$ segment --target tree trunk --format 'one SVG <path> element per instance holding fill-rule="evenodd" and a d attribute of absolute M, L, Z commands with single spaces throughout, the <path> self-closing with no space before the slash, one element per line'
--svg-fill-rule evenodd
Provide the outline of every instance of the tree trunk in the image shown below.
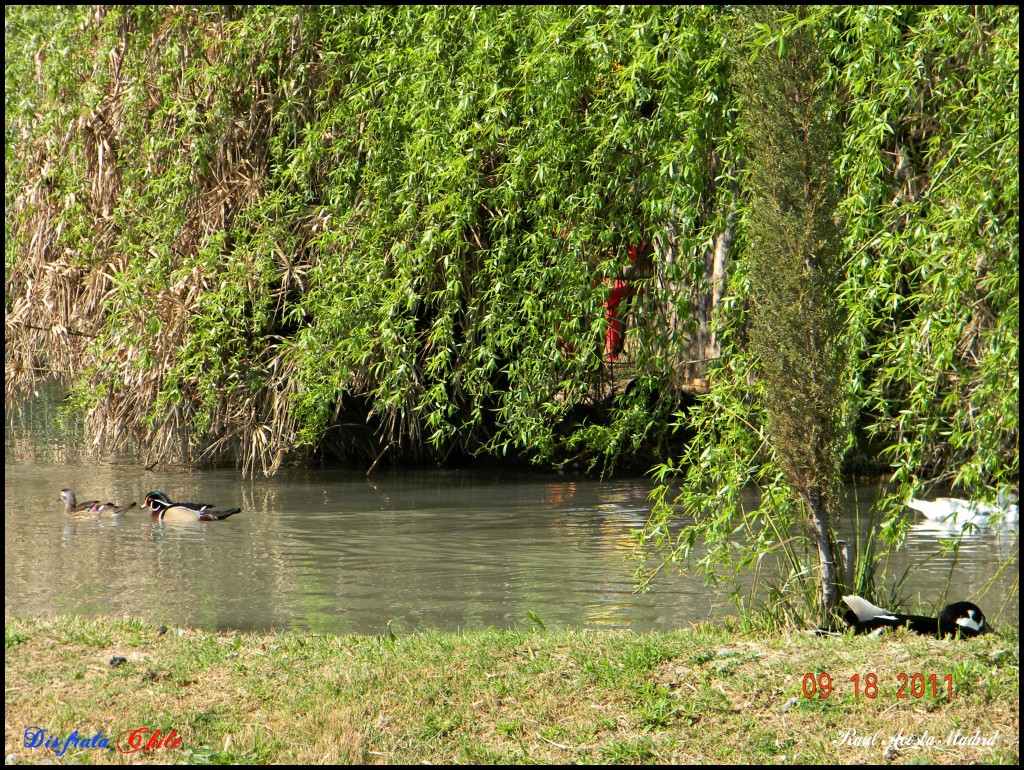
<path fill-rule="evenodd" d="M 837 606 L 839 598 L 839 587 L 841 570 L 837 567 L 835 555 L 837 550 L 833 542 L 832 531 L 828 518 L 827 507 L 820 487 L 813 487 L 805 500 L 808 505 L 814 538 L 817 547 L 821 572 L 823 617 L 827 619 L 832 610 Z"/>

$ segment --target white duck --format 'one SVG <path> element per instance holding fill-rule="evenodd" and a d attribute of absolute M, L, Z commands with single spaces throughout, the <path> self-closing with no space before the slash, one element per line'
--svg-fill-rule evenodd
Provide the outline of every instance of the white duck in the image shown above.
<path fill-rule="evenodd" d="M 907 501 L 907 506 L 923 513 L 927 519 L 948 524 L 971 524 L 984 525 L 1001 521 L 1009 523 L 1018 521 L 1019 517 L 1018 499 L 1020 494 L 1017 486 L 1001 489 L 995 505 L 983 502 L 943 497 L 930 501 L 911 498 Z"/>

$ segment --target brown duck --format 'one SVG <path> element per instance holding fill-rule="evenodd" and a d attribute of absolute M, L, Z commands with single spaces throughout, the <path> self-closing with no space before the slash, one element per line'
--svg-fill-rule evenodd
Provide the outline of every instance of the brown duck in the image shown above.
<path fill-rule="evenodd" d="M 70 517 L 83 519 L 104 516 L 116 517 L 121 515 L 126 511 L 137 506 L 134 501 L 127 505 L 121 506 L 110 501 L 104 502 L 97 500 L 91 500 L 80 503 L 77 502 L 75 494 L 69 487 L 60 491 L 59 499 L 65 503 L 65 513 Z"/>

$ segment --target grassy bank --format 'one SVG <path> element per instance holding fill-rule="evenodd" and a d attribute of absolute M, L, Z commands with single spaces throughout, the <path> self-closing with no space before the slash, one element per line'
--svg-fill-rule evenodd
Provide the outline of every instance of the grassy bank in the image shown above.
<path fill-rule="evenodd" d="M 24 747 L 26 727 L 39 727 L 62 742 L 77 729 L 84 739 L 102 730 L 111 748 L 70 748 L 57 761 L 67 763 L 146 761 L 146 753 L 122 754 L 113 747 L 121 731 L 145 727 L 182 739 L 178 747 L 153 750 L 152 762 L 363 763 L 541 762 L 854 763 L 870 762 L 929 763 L 1018 762 L 1019 629 L 1013 626 L 974 641 L 941 641 L 900 634 L 885 639 L 794 636 L 749 637 L 708 625 L 680 632 L 644 634 L 530 630 L 416 634 L 394 638 L 310 636 L 293 633 L 244 634 L 156 628 L 133 620 L 62 620 L 5 620 L 5 752 L 9 761 L 37 763 L 55 758 L 53 749 Z M 801 694 L 806 674 L 829 674 L 842 697 L 808 698 Z M 897 697 L 900 673 L 924 675 L 924 696 Z M 991 745 L 950 744 L 949 734 L 981 738 Z M 865 697 L 867 674 L 877 675 L 878 697 Z M 886 751 L 892 737 L 904 736 L 898 752 Z M 934 673 L 941 695 L 933 697 L 929 677 Z M 859 697 L 849 676 L 861 675 Z"/>

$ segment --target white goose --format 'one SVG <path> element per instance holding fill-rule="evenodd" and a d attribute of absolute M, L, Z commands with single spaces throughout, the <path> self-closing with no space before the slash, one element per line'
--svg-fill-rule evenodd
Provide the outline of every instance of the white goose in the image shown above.
<path fill-rule="evenodd" d="M 977 501 L 943 497 L 930 501 L 911 498 L 907 501 L 907 506 L 921 512 L 929 520 L 952 524 L 964 524 L 971 523 L 979 525 L 1001 522 L 1011 523 L 1019 520 L 1018 498 L 1019 494 L 1018 486 L 1000 489 L 996 505 Z"/>

